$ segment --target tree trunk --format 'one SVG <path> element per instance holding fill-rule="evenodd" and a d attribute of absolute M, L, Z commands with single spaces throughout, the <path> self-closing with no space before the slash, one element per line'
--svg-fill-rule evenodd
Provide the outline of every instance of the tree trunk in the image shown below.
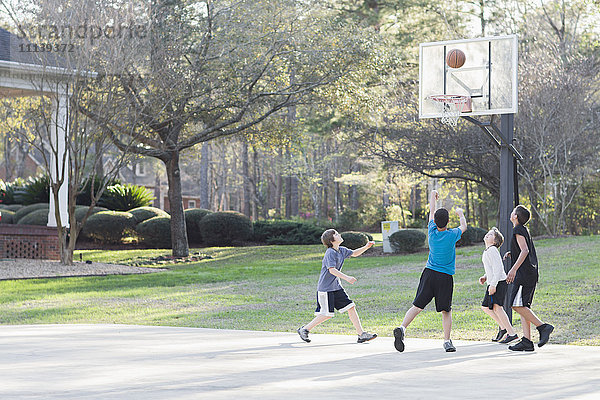
<path fill-rule="evenodd" d="M 69 220 L 68 241 L 66 244 L 66 252 L 65 256 L 66 260 L 66 265 L 72 265 L 74 252 L 79 234 L 82 228 L 82 224 L 87 218 L 86 216 L 83 222 L 78 223 L 75 216 L 76 202 L 76 196 L 75 194 L 77 189 L 70 185 L 68 198 L 69 203 L 68 208 Z M 95 205 L 93 201 L 90 207 L 94 207 Z M 74 182 L 71 178 L 68 182 Z"/>
<path fill-rule="evenodd" d="M 350 209 L 355 211 L 358 210 L 359 206 L 359 199 L 358 186 L 356 185 L 351 185 L 348 190 L 349 203 Z M 351 172 L 360 172 L 360 167 L 355 161 L 351 168 Z"/>
<path fill-rule="evenodd" d="M 157 168 L 155 172 L 155 178 L 154 197 L 155 195 L 154 206 L 157 208 L 161 208 L 161 195 L 162 197 L 161 190 L 161 186 L 160 173 Z"/>
<path fill-rule="evenodd" d="M 50 183 L 51 191 L 51 196 L 53 196 L 53 200 L 55 205 L 54 209 L 54 213 L 56 221 L 58 238 L 59 244 L 59 250 L 60 260 L 61 264 L 66 265 L 73 265 L 73 260 L 72 253 L 69 252 L 69 247 L 67 244 L 68 229 L 64 225 L 68 222 L 61 220 L 60 210 L 58 206 L 59 202 L 59 191 L 61 184 L 61 182 L 57 183 Z"/>
<path fill-rule="evenodd" d="M 262 176 L 261 171 L 259 168 L 259 161 L 258 150 L 253 147 L 252 158 L 252 173 L 250 181 L 251 185 L 251 211 L 252 218 L 255 222 L 258 218 L 259 214 L 259 209 L 265 209 L 265 200 L 266 198 L 264 193 L 260 191 L 259 187 L 263 179 Z"/>
<path fill-rule="evenodd" d="M 487 210 L 485 210 L 481 187 L 477 184 L 477 196 L 479 199 L 479 207 L 480 227 L 482 227 L 486 229 L 489 227 L 488 222 Z"/>
<path fill-rule="evenodd" d="M 276 177 L 275 179 L 276 181 L 275 204 L 276 214 L 279 218 L 282 214 L 282 206 L 281 202 L 283 194 L 283 185 L 284 177 L 276 170 L 274 170 Z M 277 155 L 277 164 L 281 169 L 282 161 L 282 154 L 281 149 Z"/>
<path fill-rule="evenodd" d="M 101 140 L 94 141 L 94 145 L 96 154 L 96 161 L 94 167 L 96 176 L 103 177 L 104 177 L 105 174 L 103 160 L 103 152 Z M 135 176 L 135 172 L 134 170 L 134 174 Z"/>
<path fill-rule="evenodd" d="M 464 182 L 465 188 L 465 205 L 466 203 L 465 211 L 465 215 L 467 223 L 469 223 L 471 215 L 470 211 L 469 190 L 469 182 L 465 180 Z"/>
<path fill-rule="evenodd" d="M 5 179 L 7 182 L 12 181 L 12 170 L 11 165 L 13 164 L 10 159 L 10 155 L 11 151 L 10 146 L 9 136 L 7 133 L 4 138 L 4 155 Z"/>
<path fill-rule="evenodd" d="M 285 193 L 285 216 L 288 220 L 291 216 L 291 177 L 286 175 L 285 180 L 285 184 L 286 188 Z"/>
<path fill-rule="evenodd" d="M 14 168 L 12 168 L 14 176 L 19 177 L 23 177 L 25 170 L 27 153 L 22 144 L 18 141 L 15 148 L 16 164 Z"/>
<path fill-rule="evenodd" d="M 181 175 L 179 165 L 179 151 L 172 151 L 171 158 L 165 161 L 169 186 L 168 193 L 170 206 L 171 226 L 172 256 L 177 257 L 187 257 L 189 254 L 189 249 L 183 207 L 181 181 Z"/>
<path fill-rule="evenodd" d="M 209 182 L 208 178 L 209 160 L 210 155 L 208 143 L 203 143 L 201 149 L 200 177 L 200 203 L 199 207 L 205 209 L 210 209 L 209 200 Z"/>
<path fill-rule="evenodd" d="M 355 211 L 358 210 L 359 206 L 358 192 L 357 187 L 356 185 L 351 185 L 348 190 L 349 202 L 350 209 Z"/>
<path fill-rule="evenodd" d="M 250 218 L 252 216 L 251 209 L 251 198 L 250 177 L 248 149 L 248 144 L 247 140 L 243 139 L 242 140 L 242 178 L 243 194 L 242 213 Z"/>
<path fill-rule="evenodd" d="M 324 171 L 323 182 L 323 199 L 322 214 L 324 218 L 328 220 L 330 216 L 329 215 L 329 177 L 327 169 Z"/>
<path fill-rule="evenodd" d="M 296 175 L 290 176 L 290 188 L 291 186 L 290 195 L 290 212 L 291 216 L 299 216 L 299 202 L 300 198 L 299 185 L 299 179 Z"/>

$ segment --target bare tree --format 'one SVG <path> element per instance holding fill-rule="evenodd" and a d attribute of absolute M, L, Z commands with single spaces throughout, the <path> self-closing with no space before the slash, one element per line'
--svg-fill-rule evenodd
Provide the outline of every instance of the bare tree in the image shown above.
<path fill-rule="evenodd" d="M 365 39 L 329 18 L 316 2 L 285 0 L 265 2 L 221 0 L 201 3 L 196 7 L 187 7 L 184 1 L 156 1 L 150 11 L 152 33 L 149 48 L 149 66 L 132 68 L 122 72 L 118 78 L 122 88 L 122 96 L 114 99 L 115 103 L 136 112 L 140 121 L 135 132 L 124 129 L 122 121 L 116 121 L 112 115 L 100 112 L 92 106 L 80 105 L 80 111 L 100 125 L 118 147 L 125 150 L 126 138 L 135 136 L 136 146 L 128 150 L 134 153 L 159 159 L 165 164 L 169 183 L 173 252 L 174 256 L 186 256 L 188 251 L 182 205 L 179 159 L 181 151 L 206 141 L 240 133 L 275 114 L 283 113 L 316 88 L 333 82 L 349 70 L 357 57 L 365 51 Z M 293 64 L 295 72 L 293 82 L 288 77 Z"/>
<path fill-rule="evenodd" d="M 17 14 L 6 1 L 1 4 L 12 19 L 19 33 L 18 37 L 11 36 L 11 54 L 18 54 L 18 63 L 27 65 L 28 88 L 23 92 L 31 97 L 21 109 L 27 129 L 20 131 L 20 139 L 37 149 L 43 158 L 43 166 L 49 177 L 52 194 L 50 219 L 54 218 L 58 230 L 61 262 L 68 264 L 73 263 L 73 253 L 79 232 L 105 188 L 107 182 L 115 177 L 127 154 L 121 152 L 108 170 L 101 169 L 102 156 L 114 146 L 98 124 L 83 115 L 78 109 L 81 104 L 94 104 L 96 108 L 112 113 L 117 118 L 124 119 L 134 127 L 136 121 L 109 101 L 119 87 L 113 86 L 102 92 L 98 90 L 98 72 L 105 72 L 110 68 L 129 63 L 137 53 L 135 44 L 126 45 L 127 35 L 117 36 L 113 33 L 111 46 L 100 46 L 98 41 L 105 38 L 106 27 L 85 25 L 92 14 L 99 21 L 114 20 L 116 10 L 99 2 L 67 3 L 60 7 L 53 1 L 38 2 L 31 19 L 21 21 L 16 18 Z M 77 221 L 75 214 L 76 201 L 84 186 L 84 181 L 90 185 L 91 205 L 82 220 Z M 19 54 L 19 44 L 36 50 Z M 67 198 L 67 216 L 60 212 Z M 108 57 L 112 63 L 100 63 Z"/>
<path fill-rule="evenodd" d="M 598 95 L 600 67 L 595 59 L 570 55 L 568 63 L 562 62 L 559 56 L 562 45 L 544 46 L 526 59 L 522 64 L 521 72 L 522 88 L 520 94 L 521 108 L 517 122 L 519 145 L 525 157 L 520 171 L 526 183 L 532 206 L 547 233 L 551 235 L 558 235 L 566 230 L 565 214 L 573 200 L 585 178 L 600 167 L 599 157 L 600 149 L 595 133 L 600 129 L 600 123 L 596 115 L 598 108 Z"/>

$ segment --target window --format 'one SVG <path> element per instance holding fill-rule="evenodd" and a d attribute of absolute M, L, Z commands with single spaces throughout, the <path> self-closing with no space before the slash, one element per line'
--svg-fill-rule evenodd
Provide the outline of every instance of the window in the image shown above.
<path fill-rule="evenodd" d="M 135 164 L 136 170 L 135 172 L 137 176 L 146 176 L 145 167 L 145 165 L 141 163 Z"/>
<path fill-rule="evenodd" d="M 188 200 L 188 208 L 196 208 L 196 201 L 194 200 Z"/>

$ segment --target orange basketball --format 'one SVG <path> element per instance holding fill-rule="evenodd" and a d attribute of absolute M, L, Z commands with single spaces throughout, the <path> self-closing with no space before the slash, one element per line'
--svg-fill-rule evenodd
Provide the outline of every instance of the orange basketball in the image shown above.
<path fill-rule="evenodd" d="M 463 66 L 466 60 L 466 56 L 465 56 L 464 52 L 458 49 L 451 49 L 447 54 L 446 58 L 446 62 L 449 67 L 454 68 L 459 68 Z"/>

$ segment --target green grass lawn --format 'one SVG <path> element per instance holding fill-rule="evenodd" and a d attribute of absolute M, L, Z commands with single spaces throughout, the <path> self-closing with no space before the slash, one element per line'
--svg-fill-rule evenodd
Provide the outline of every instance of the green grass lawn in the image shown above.
<path fill-rule="evenodd" d="M 261 330 L 294 332 L 296 328 L 312 319 L 315 305 L 316 288 L 324 247 L 320 245 L 308 246 L 278 246 L 193 249 L 214 257 L 197 263 L 172 265 L 168 272 L 138 275 L 1 281 L 0 286 L 0 324 L 80 323 L 114 323 Z M 557 343 L 600 345 L 600 236 L 540 240 L 536 242 L 540 264 L 540 279 L 532 308 L 541 319 L 556 325 L 551 341 Z M 343 271 L 358 278 L 356 285 L 345 284 L 346 290 L 355 302 L 364 328 L 388 337 L 411 304 L 428 253 L 423 252 L 412 255 L 377 257 L 361 257 L 347 260 Z M 453 338 L 487 340 L 495 334 L 494 322 L 479 309 L 485 289 L 477 283 L 477 278 L 484 273 L 481 261 L 482 246 L 458 248 L 453 305 Z M 441 315 L 435 312 L 433 302 L 409 327 L 410 337 L 441 338 Z M 139 257 L 151 257 L 170 253 L 163 250 L 103 251 L 82 251 L 85 260 L 119 263 Z M 339 315 L 314 329 L 315 333 L 353 333 L 352 326 L 346 315 Z M 516 315 L 514 324 L 520 333 L 520 323 Z"/>

